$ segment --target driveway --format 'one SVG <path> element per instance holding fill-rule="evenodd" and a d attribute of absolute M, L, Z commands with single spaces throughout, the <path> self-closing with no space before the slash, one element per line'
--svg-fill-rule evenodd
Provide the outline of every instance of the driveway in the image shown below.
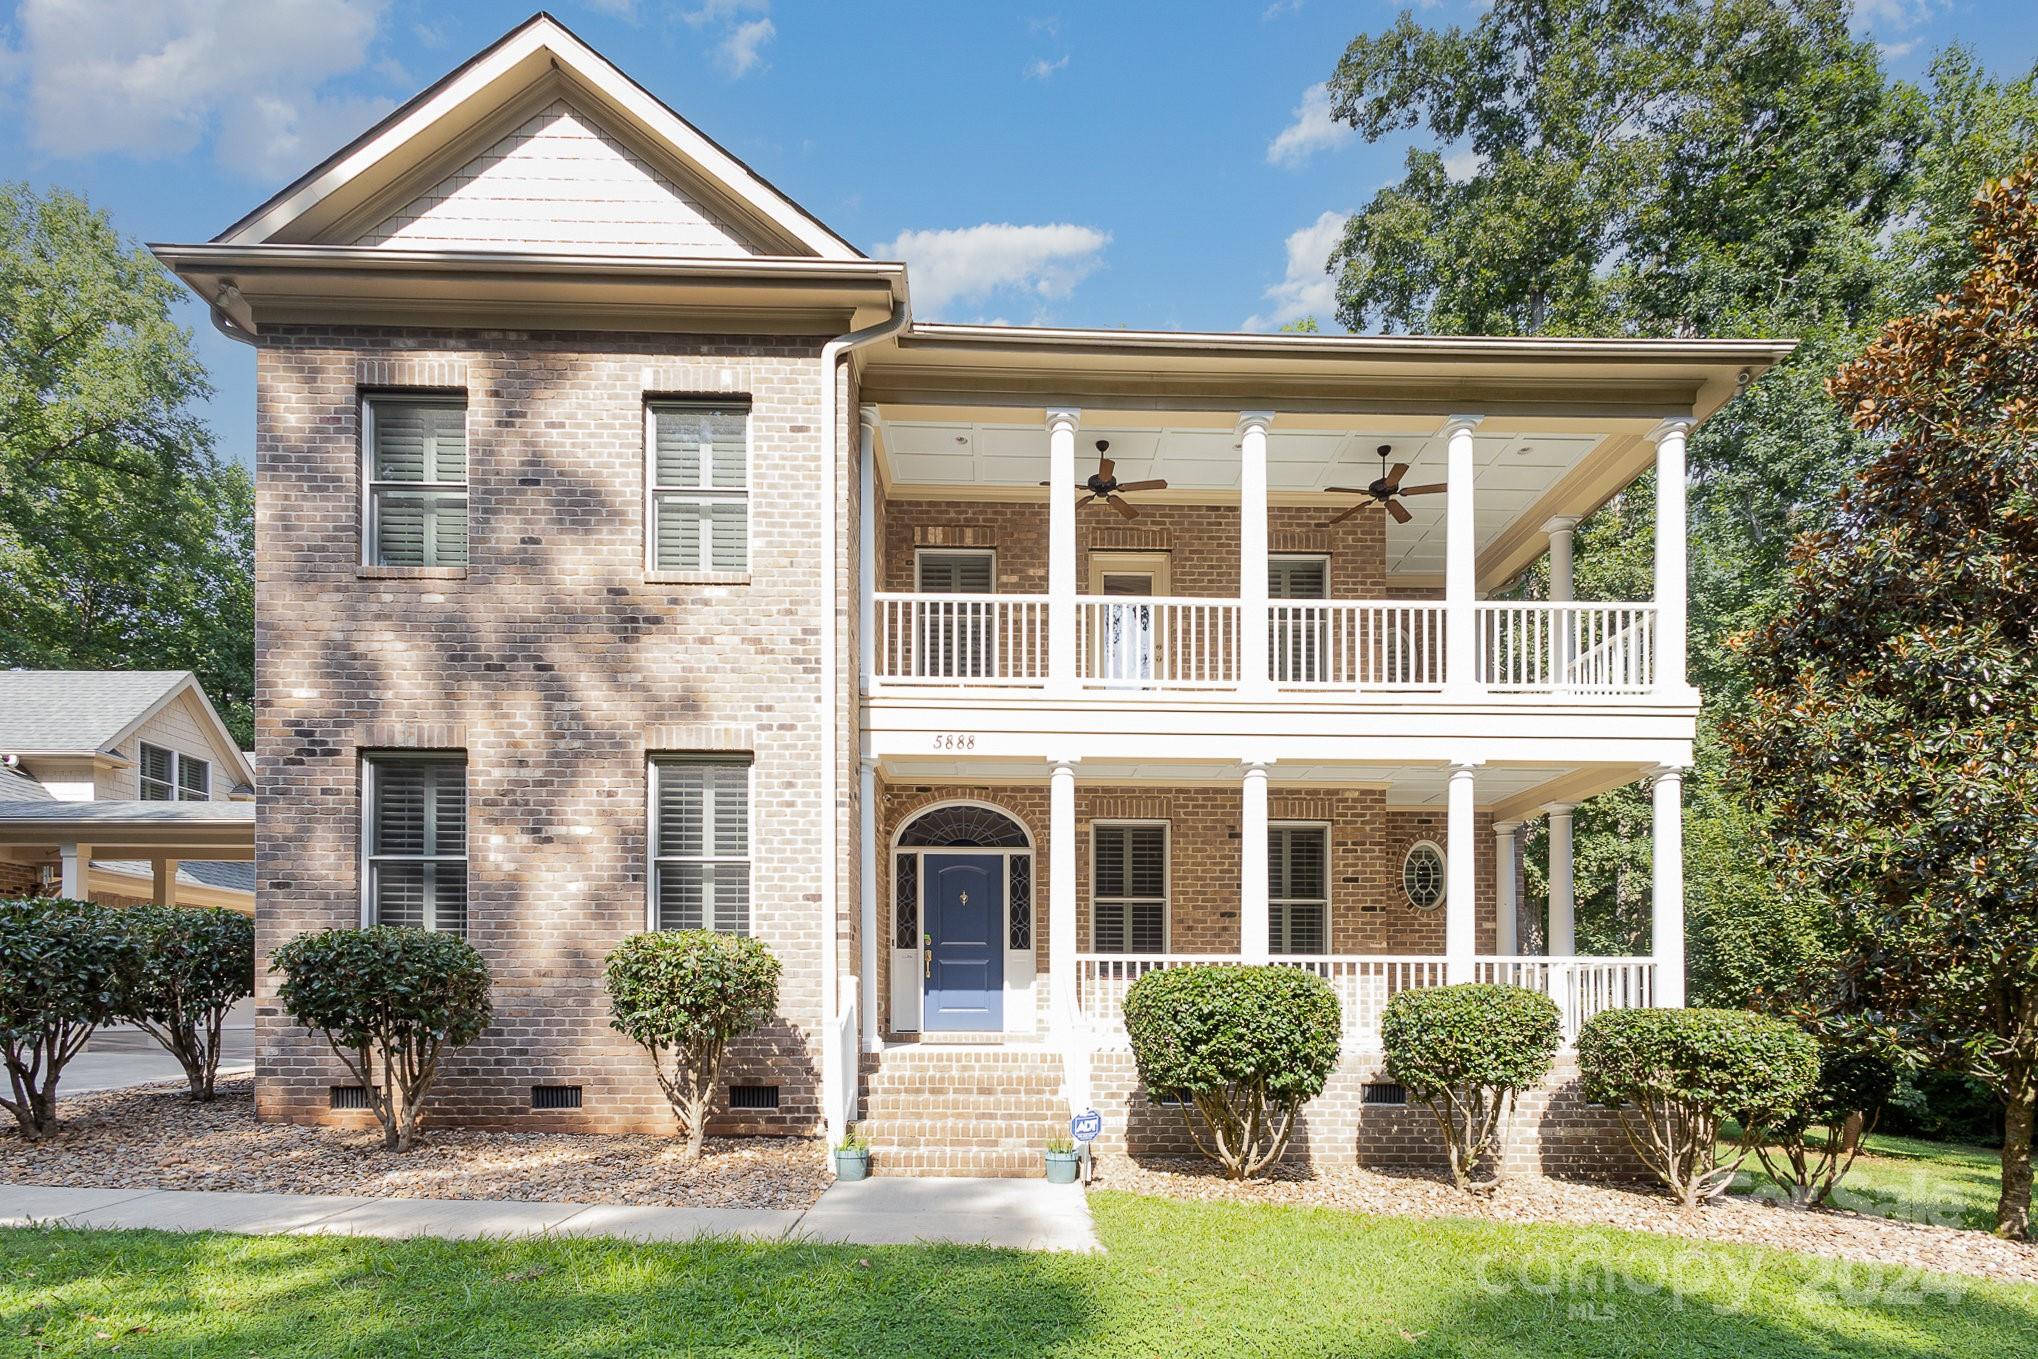
<path fill-rule="evenodd" d="M 184 1079 L 183 1067 L 149 1035 L 131 1027 L 117 1026 L 99 1030 L 84 1050 L 65 1067 L 59 1083 L 59 1096 L 86 1093 Z M 253 1071 L 254 1035 L 252 1027 L 232 1026 L 222 1031 L 222 1055 L 218 1073 L 221 1077 L 244 1074 Z"/>

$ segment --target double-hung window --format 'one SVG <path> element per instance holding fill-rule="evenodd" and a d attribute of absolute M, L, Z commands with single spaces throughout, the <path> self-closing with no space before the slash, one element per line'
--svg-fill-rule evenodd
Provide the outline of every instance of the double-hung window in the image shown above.
<path fill-rule="evenodd" d="M 1098 823 L 1092 827 L 1092 949 L 1100 953 L 1160 953 L 1166 950 L 1168 898 L 1168 830 L 1165 824 L 1128 824 Z"/>
<path fill-rule="evenodd" d="M 142 800 L 189 801 L 204 801 L 210 798 L 210 764 L 205 760 L 144 742 L 139 745 L 139 791 Z"/>
<path fill-rule="evenodd" d="M 653 881 L 652 890 L 653 925 L 660 930 L 707 929 L 736 934 L 750 933 L 750 758 L 723 756 L 659 756 L 651 761 Z"/>
<path fill-rule="evenodd" d="M 658 401 L 649 405 L 650 449 L 649 490 L 651 504 L 650 567 L 653 572 L 736 575 L 749 571 L 748 452 L 750 410 L 745 403 Z"/>
<path fill-rule="evenodd" d="M 914 643 L 917 676 L 954 678 L 985 678 L 997 675 L 997 631 L 990 600 L 950 599 L 924 601 L 917 611 L 918 631 Z M 916 554 L 916 590 L 923 595 L 991 595 L 995 587 L 995 554 L 988 549 L 938 550 L 924 549 Z"/>
<path fill-rule="evenodd" d="M 464 398 L 456 395 L 377 395 L 363 400 L 364 456 L 367 491 L 364 540 L 365 562 L 378 566 L 464 567 L 467 563 L 468 480 Z"/>
<path fill-rule="evenodd" d="M 467 803 L 465 787 L 466 761 L 461 753 L 430 753 L 370 756 L 366 768 L 367 915 L 370 923 L 465 934 L 467 923 Z"/>
<path fill-rule="evenodd" d="M 1327 949 L 1329 831 L 1321 825 L 1272 825 L 1268 827 L 1270 951 L 1276 954 L 1322 954 Z"/>

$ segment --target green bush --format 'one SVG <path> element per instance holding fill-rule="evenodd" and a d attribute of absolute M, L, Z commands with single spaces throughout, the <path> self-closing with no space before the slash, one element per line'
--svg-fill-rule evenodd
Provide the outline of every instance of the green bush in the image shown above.
<path fill-rule="evenodd" d="M 130 942 L 128 970 L 121 983 L 121 1016 L 144 1030 L 181 1062 L 194 1100 L 209 1101 L 214 1097 L 222 1028 L 231 1005 L 253 993 L 255 947 L 253 919 L 234 911 L 218 908 L 165 907 L 149 905 L 120 912 L 119 920 Z"/>
<path fill-rule="evenodd" d="M 684 1138 L 686 1159 L 700 1157 L 708 1112 L 728 1043 L 771 1017 L 777 1009 L 780 963 L 768 948 L 755 938 L 708 931 L 647 932 L 624 939 L 606 959 L 605 984 L 611 1001 L 611 1026 L 645 1047 Z"/>
<path fill-rule="evenodd" d="M 1770 1178 L 1798 1205 L 1826 1203 L 1859 1154 L 1863 1139 L 1875 1130 L 1883 1109 L 1894 1096 L 1899 1078 L 1895 1064 L 1883 1053 L 1831 1038 L 1818 1041 L 1819 1069 L 1816 1085 L 1796 1111 L 1780 1118 L 1770 1126 L 1774 1147 L 1758 1142 L 1756 1152 Z"/>
<path fill-rule="evenodd" d="M 1467 1189 L 1478 1164 L 1497 1151 L 1504 1116 L 1512 1109 L 1518 1090 L 1538 1084 L 1547 1075 L 1561 1039 L 1560 1014 L 1553 1000 L 1540 992 L 1509 985 L 1467 984 L 1400 992 L 1385 1007 L 1381 1029 L 1387 1075 L 1430 1109 L 1445 1140 L 1455 1184 Z"/>
<path fill-rule="evenodd" d="M 55 1129 L 57 1087 L 65 1065 L 82 1050 L 97 1026 L 118 1018 L 128 942 L 110 907 L 60 898 L 0 900 L 0 1050 L 9 1080 L 9 1092 L 0 1094 L 0 1106 L 14 1115 L 23 1139 L 33 1141 L 48 1136 Z"/>
<path fill-rule="evenodd" d="M 1799 1111 L 1818 1079 L 1819 1057 L 1815 1040 L 1793 1023 L 1745 1011 L 1697 1009 L 1605 1010 L 1586 1023 L 1576 1045 L 1583 1093 L 1588 1100 L 1618 1109 L 1628 1140 L 1643 1163 L 1688 1207 L 1723 1194 L 1766 1127 Z M 1741 1136 L 1731 1152 L 1721 1155 L 1719 1125 L 1729 1118 L 1741 1124 Z"/>
<path fill-rule="evenodd" d="M 282 975 L 278 999 L 298 1023 L 325 1034 L 335 1053 L 366 1089 L 383 1130 L 386 1149 L 408 1152 L 423 1118 L 423 1104 L 446 1052 L 476 1039 L 492 1019 L 489 972 L 479 954 L 462 937 L 412 928 L 376 926 L 305 934 L 276 949 L 270 961 Z"/>
<path fill-rule="evenodd" d="M 1152 970 L 1129 987 L 1124 1001 L 1125 1022 L 1142 1082 L 1150 1093 L 1181 1098 L 1186 1128 L 1200 1150 L 1234 1179 L 1245 1179 L 1274 1163 L 1286 1148 L 1299 1107 L 1321 1092 L 1338 1059 L 1341 1030 L 1340 1002 L 1327 982 L 1312 973 L 1289 966 L 1210 965 Z"/>

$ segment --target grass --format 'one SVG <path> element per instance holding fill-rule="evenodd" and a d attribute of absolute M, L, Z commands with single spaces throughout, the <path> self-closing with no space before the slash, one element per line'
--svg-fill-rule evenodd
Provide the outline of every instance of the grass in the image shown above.
<path fill-rule="evenodd" d="M 1806 1256 L 1613 1231 L 1372 1217 L 1325 1209 L 1186 1203 L 1106 1193 L 1092 1199 L 1108 1256 L 1045 1256 L 963 1247 L 831 1247 L 722 1242 L 647 1247 L 607 1241 L 437 1242 L 19 1229 L 0 1233 L 0 1355 L 139 1355 L 199 1359 L 358 1356 L 886 1355 L 939 1356 L 1301 1355 L 1650 1356 L 1997 1357 L 2024 1351 L 2038 1328 L 2038 1289 L 1840 1265 Z"/>
<path fill-rule="evenodd" d="M 1874 1133 L 1865 1139 L 1863 1151 L 1834 1193 L 1835 1206 L 1897 1219 L 1986 1231 L 1993 1228 L 2001 1175 L 2000 1152 L 1990 1147 L 1941 1143 Z M 1762 1190 L 1771 1183 L 1753 1158 L 1735 1186 L 1738 1191 Z"/>

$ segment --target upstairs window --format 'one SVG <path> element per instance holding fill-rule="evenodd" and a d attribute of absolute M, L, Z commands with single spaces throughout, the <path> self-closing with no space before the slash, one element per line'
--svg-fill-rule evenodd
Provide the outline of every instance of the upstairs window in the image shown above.
<path fill-rule="evenodd" d="M 210 764 L 205 760 L 144 742 L 140 746 L 139 788 L 141 800 L 204 801 L 210 799 Z"/>
<path fill-rule="evenodd" d="M 1166 948 L 1168 897 L 1167 826 L 1159 824 L 1096 824 L 1092 830 L 1092 949 L 1100 953 L 1162 953 Z"/>
<path fill-rule="evenodd" d="M 367 764 L 367 914 L 370 924 L 412 927 L 465 935 L 467 920 L 467 813 L 464 756 L 452 753 L 374 756 Z"/>
<path fill-rule="evenodd" d="M 455 396 L 387 395 L 364 400 L 364 441 L 368 500 L 365 516 L 365 561 L 372 566 L 464 567 L 467 563 L 468 482 L 464 399 Z"/>
<path fill-rule="evenodd" d="M 1270 825 L 1268 837 L 1269 866 L 1270 950 L 1277 954 L 1323 954 L 1326 950 L 1328 902 L 1328 829 L 1321 826 Z"/>
<path fill-rule="evenodd" d="M 736 934 L 750 933 L 750 760 L 746 757 L 658 757 L 651 762 L 653 817 L 653 924 L 660 930 L 707 929 Z"/>
<path fill-rule="evenodd" d="M 750 411 L 747 405 L 724 402 L 658 402 L 650 405 L 651 570 L 662 572 L 739 575 L 749 570 L 748 527 L 748 440 Z"/>

